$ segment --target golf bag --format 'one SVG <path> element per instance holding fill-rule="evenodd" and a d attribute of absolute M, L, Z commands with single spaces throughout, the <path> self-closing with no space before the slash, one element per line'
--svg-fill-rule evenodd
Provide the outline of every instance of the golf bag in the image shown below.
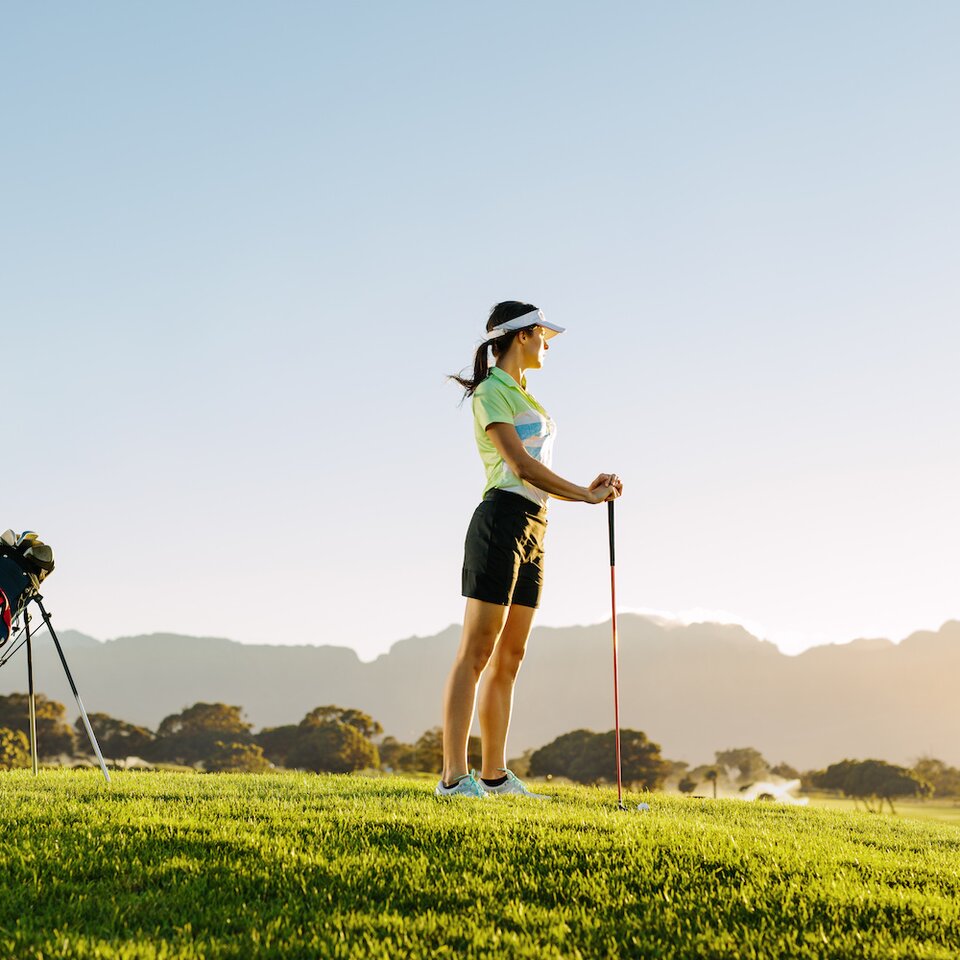
<path fill-rule="evenodd" d="M 38 539 L 35 533 L 27 531 L 17 537 L 11 529 L 0 535 L 0 647 L 7 643 L 12 635 L 21 638 L 14 642 L 12 649 L 0 656 L 0 668 L 22 647 L 26 645 L 30 720 L 30 743 L 33 772 L 36 776 L 39 770 L 38 757 L 32 647 L 31 615 L 26 608 L 32 603 L 42 618 L 43 624 L 54 644 L 68 682 L 75 697 L 86 732 L 105 779 L 109 784 L 110 776 L 82 701 L 40 593 L 40 584 L 55 567 L 52 548 Z"/>
<path fill-rule="evenodd" d="M 28 530 L 18 537 L 10 530 L 0 535 L 0 648 L 9 640 L 13 627 L 24 607 L 39 590 L 40 583 L 54 568 L 53 550 L 38 539 L 35 533 Z"/>

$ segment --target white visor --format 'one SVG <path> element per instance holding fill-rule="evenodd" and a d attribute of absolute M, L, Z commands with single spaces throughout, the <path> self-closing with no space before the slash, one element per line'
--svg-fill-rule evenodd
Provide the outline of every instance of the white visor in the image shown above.
<path fill-rule="evenodd" d="M 538 325 L 544 328 L 546 340 L 560 333 L 564 332 L 565 328 L 553 323 L 546 321 L 542 310 L 534 310 L 501 324 L 486 332 L 485 339 L 489 341 L 500 337 L 508 333 L 534 325 Z"/>

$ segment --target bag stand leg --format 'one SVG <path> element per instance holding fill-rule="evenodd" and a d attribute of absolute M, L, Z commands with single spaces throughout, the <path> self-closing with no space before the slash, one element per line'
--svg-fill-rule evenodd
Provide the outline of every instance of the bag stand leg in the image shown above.
<path fill-rule="evenodd" d="M 42 604 L 42 596 L 38 594 L 31 598 L 31 602 L 35 602 L 39 609 L 45 624 L 54 642 L 66 676 L 77 703 L 90 743 L 94 750 L 106 782 L 110 784 L 110 777 L 97 741 L 68 665 L 58 638 L 53 628 L 50 616 Z"/>
<path fill-rule="evenodd" d="M 35 693 L 32 652 L 32 643 L 30 627 L 30 613 L 24 610 L 24 624 L 27 654 L 28 676 L 28 693 L 30 740 L 32 769 L 34 776 L 38 775 L 38 764 Z"/>

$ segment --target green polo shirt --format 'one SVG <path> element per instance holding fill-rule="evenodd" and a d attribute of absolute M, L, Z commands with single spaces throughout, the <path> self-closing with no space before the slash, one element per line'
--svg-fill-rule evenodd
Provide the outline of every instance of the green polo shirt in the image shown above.
<path fill-rule="evenodd" d="M 548 498 L 547 493 L 520 479 L 509 469 L 485 429 L 492 423 L 508 423 L 514 426 L 527 453 L 547 467 L 551 467 L 553 442 L 556 434 L 556 425 L 545 410 L 525 388 L 526 380 L 520 385 L 507 373 L 494 365 L 486 378 L 474 391 L 472 401 L 476 443 L 485 468 L 486 478 L 484 493 L 496 488 L 519 494 L 526 497 L 539 506 L 545 506 Z"/>

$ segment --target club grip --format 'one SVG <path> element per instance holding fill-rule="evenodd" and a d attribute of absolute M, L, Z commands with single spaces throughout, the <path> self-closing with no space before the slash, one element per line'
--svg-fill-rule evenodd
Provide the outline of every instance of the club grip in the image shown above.
<path fill-rule="evenodd" d="M 608 512 L 609 549 L 610 553 L 610 564 L 612 568 L 615 564 L 615 546 L 614 523 L 614 500 L 607 500 Z"/>

